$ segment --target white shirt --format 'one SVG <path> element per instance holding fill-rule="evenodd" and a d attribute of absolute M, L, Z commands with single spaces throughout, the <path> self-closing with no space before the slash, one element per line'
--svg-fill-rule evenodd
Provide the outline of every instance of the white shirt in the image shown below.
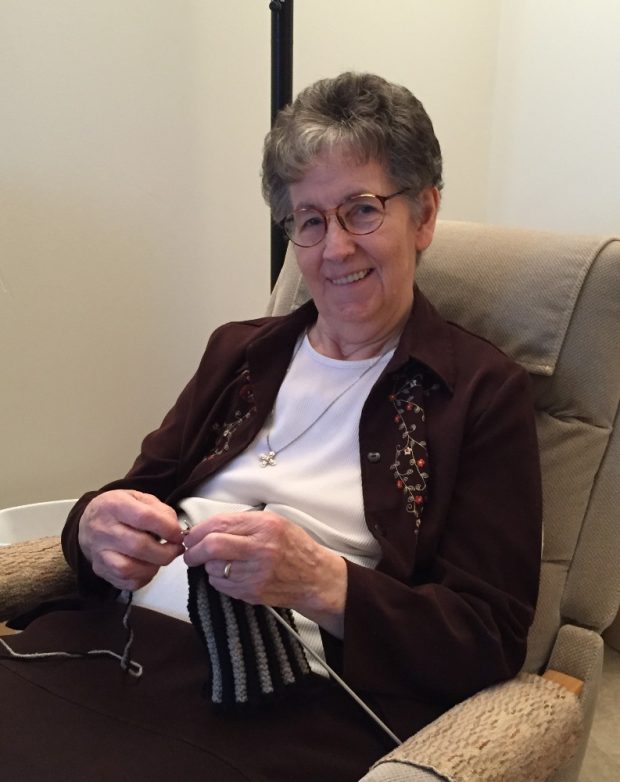
<path fill-rule="evenodd" d="M 369 392 L 393 354 L 392 350 L 378 358 L 349 361 L 332 359 L 316 352 L 305 335 L 295 352 L 288 372 L 281 386 L 271 415 L 255 439 L 244 452 L 197 488 L 195 497 L 179 502 L 193 524 L 223 510 L 237 510 L 264 504 L 272 511 L 298 524 L 316 541 L 353 562 L 366 567 L 376 567 L 381 549 L 365 523 L 362 493 L 358 435 L 361 412 Z M 170 567 L 162 568 L 151 584 L 136 593 L 134 601 L 187 620 L 187 582 L 184 563 L 178 558 Z M 295 620 L 301 636 L 323 658 L 324 654 L 318 626 L 296 613 Z M 261 466 L 260 455 L 275 451 L 275 466 Z M 311 667 L 319 673 L 324 671 L 310 658 Z"/>

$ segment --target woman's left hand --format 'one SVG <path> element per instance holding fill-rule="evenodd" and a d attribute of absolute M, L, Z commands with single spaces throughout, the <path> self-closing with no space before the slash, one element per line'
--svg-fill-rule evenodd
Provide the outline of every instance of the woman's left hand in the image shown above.
<path fill-rule="evenodd" d="M 269 511 L 253 511 L 218 514 L 195 525 L 184 539 L 187 550 L 184 556 L 187 566 L 204 565 L 211 584 L 219 591 L 249 603 L 292 608 L 317 623 L 333 635 L 341 638 L 343 634 L 343 620 L 347 586 L 347 571 L 344 559 L 315 541 L 301 528 L 285 518 Z"/>

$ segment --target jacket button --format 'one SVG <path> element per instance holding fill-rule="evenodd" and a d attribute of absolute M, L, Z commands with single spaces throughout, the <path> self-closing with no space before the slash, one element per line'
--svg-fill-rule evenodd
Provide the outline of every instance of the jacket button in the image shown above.
<path fill-rule="evenodd" d="M 378 523 L 374 523 L 373 526 L 373 530 L 376 535 L 381 537 L 386 535 L 385 534 L 385 530 L 382 524 Z"/>
<path fill-rule="evenodd" d="M 376 463 L 380 461 L 382 455 L 378 452 L 369 452 L 367 455 L 367 460 L 372 463 Z"/>

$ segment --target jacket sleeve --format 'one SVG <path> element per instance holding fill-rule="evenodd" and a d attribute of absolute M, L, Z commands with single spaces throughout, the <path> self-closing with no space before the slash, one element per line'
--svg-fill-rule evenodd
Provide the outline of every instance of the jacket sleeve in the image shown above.
<path fill-rule="evenodd" d="M 187 384 L 159 427 L 144 438 L 138 457 L 125 477 L 111 482 L 97 490 L 89 492 L 81 497 L 70 512 L 62 534 L 62 547 L 67 562 L 77 574 L 79 588 L 82 593 L 104 596 L 118 593 L 110 585 L 94 574 L 88 561 L 81 552 L 78 541 L 78 531 L 80 519 L 88 503 L 97 495 L 113 489 L 132 489 L 151 494 L 165 503 L 191 469 L 193 462 L 197 457 L 200 435 L 200 423 L 208 419 L 208 412 L 221 389 L 223 380 L 230 370 L 231 363 L 238 359 L 234 349 L 234 330 L 222 325 L 212 334 L 197 371 Z"/>
<path fill-rule="evenodd" d="M 174 503 L 179 492 L 204 458 L 211 441 L 218 438 L 213 425 L 213 416 L 226 410 L 228 405 L 239 403 L 235 394 L 243 387 L 248 347 L 257 336 L 272 328 L 277 319 L 264 318 L 251 321 L 225 324 L 214 331 L 209 340 L 198 369 L 158 428 L 145 437 L 138 457 L 125 477 L 107 484 L 97 491 L 85 494 L 76 504 L 69 515 L 62 536 L 63 551 L 70 566 L 77 572 L 79 589 L 84 593 L 105 595 L 116 590 L 93 574 L 89 563 L 81 552 L 78 541 L 79 521 L 88 503 L 98 494 L 115 489 L 133 489 L 156 496 L 163 502 Z M 286 369 L 287 355 L 284 351 L 281 363 Z"/>
<path fill-rule="evenodd" d="M 172 409 L 168 412 L 159 428 L 147 435 L 142 444 L 140 453 L 131 469 L 124 478 L 110 482 L 96 491 L 91 491 L 83 495 L 70 511 L 62 533 L 62 547 L 67 562 L 77 575 L 79 591 L 84 594 L 104 597 L 117 594 L 119 591 L 93 573 L 90 563 L 82 553 L 78 540 L 79 522 L 84 511 L 89 502 L 101 493 L 116 489 L 132 489 L 155 495 L 163 502 L 174 488 L 180 457 L 186 418 L 190 407 L 196 381 L 194 377 L 184 389 Z"/>
<path fill-rule="evenodd" d="M 541 505 L 540 472 L 533 410 L 527 373 L 514 365 L 509 374 L 479 395 L 475 408 L 467 414 L 460 443 L 442 445 L 455 451 L 457 468 L 451 485 L 434 485 L 435 494 L 444 492 L 449 496 L 433 556 L 414 570 L 411 582 L 406 584 L 379 570 L 373 571 L 348 563 L 348 588 L 342 656 L 343 676 L 347 682 L 363 691 L 396 696 L 412 696 L 456 702 L 493 683 L 516 675 L 524 660 L 528 628 L 532 620 L 537 595 L 541 549 Z"/>

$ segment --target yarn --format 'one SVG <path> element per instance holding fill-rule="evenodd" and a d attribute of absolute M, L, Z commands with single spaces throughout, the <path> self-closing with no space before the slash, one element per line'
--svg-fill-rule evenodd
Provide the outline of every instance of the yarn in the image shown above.
<path fill-rule="evenodd" d="M 127 632 L 125 644 L 121 654 L 109 649 L 95 649 L 82 652 L 53 651 L 49 652 L 21 653 L 17 652 L 0 636 L 0 645 L 5 648 L 10 658 L 25 661 L 38 661 L 46 659 L 78 659 L 92 657 L 111 657 L 118 660 L 123 671 L 136 678 L 140 678 L 143 673 L 143 666 L 131 659 L 130 652 L 134 637 L 133 630 L 130 623 L 130 617 L 133 593 L 124 590 L 121 597 L 126 600 L 126 607 L 123 615 L 122 622 Z"/>
<path fill-rule="evenodd" d="M 251 605 L 217 591 L 210 583 L 204 566 L 188 568 L 189 594 L 188 609 L 191 620 L 206 648 L 210 664 L 210 696 L 214 705 L 228 711 L 243 711 L 299 690 L 307 680 L 311 673 L 302 645 L 274 619 L 273 612 L 282 618 L 285 626 L 295 628 L 293 615 L 290 609 Z"/>

